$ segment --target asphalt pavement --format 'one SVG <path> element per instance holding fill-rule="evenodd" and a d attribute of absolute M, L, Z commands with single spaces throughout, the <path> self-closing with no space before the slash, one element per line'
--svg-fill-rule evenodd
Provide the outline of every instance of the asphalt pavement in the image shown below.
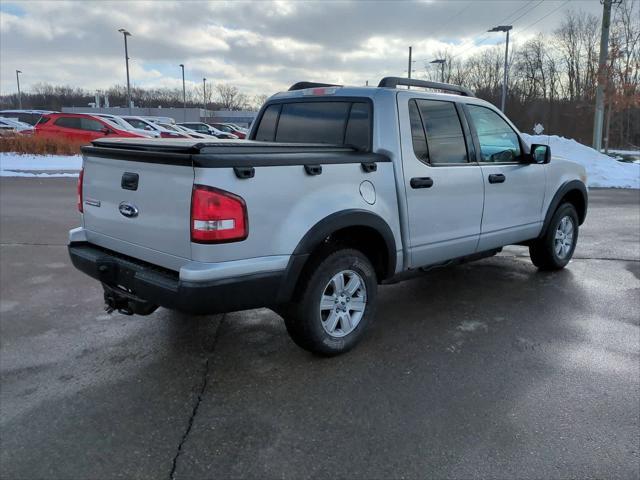
<path fill-rule="evenodd" d="M 74 179 L 2 178 L 0 188 L 0 478 L 35 479 L 365 478 L 640 478 L 640 190 L 592 190 L 587 221 L 582 227 L 575 258 L 563 272 L 540 273 L 531 265 L 524 247 L 509 247 L 499 256 L 466 265 L 437 270 L 403 283 L 380 288 L 378 315 L 364 341 L 351 353 L 331 359 L 318 358 L 296 347 L 289 339 L 279 316 L 265 309 L 214 316 L 191 317 L 161 309 L 146 318 L 104 313 L 100 285 L 71 268 L 66 251 L 67 230 L 77 225 Z"/>

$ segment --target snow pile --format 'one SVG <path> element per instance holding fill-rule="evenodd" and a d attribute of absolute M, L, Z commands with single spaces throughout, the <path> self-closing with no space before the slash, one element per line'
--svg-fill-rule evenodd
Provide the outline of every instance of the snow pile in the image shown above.
<path fill-rule="evenodd" d="M 76 177 L 82 166 L 82 157 L 79 155 L 68 156 L 56 155 L 39 155 L 6 153 L 0 153 L 0 176 L 7 177 Z"/>
<path fill-rule="evenodd" d="M 536 135 L 523 134 L 524 139 L 531 144 L 542 144 L 549 145 L 553 156 L 558 156 L 580 164 L 585 167 L 588 177 L 588 186 L 595 187 L 640 188 L 640 164 L 620 162 L 587 146 L 579 143 L 574 140 L 558 136 Z"/>

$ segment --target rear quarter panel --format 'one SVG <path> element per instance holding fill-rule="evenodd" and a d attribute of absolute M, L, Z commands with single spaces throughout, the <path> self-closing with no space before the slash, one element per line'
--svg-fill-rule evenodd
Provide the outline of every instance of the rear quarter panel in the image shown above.
<path fill-rule="evenodd" d="M 204 262 L 218 262 L 274 255 L 288 255 L 292 253 L 302 238 L 316 223 L 335 212 L 351 209 L 367 210 L 380 216 L 386 221 L 394 234 L 397 248 L 401 248 L 397 211 L 398 211 L 392 162 L 379 162 L 375 172 L 365 173 L 359 163 L 341 164 L 323 164 L 321 175 L 309 176 L 302 165 L 255 167 L 255 177 L 248 179 L 238 179 L 232 168 L 196 168 L 194 183 L 220 188 L 240 196 L 246 201 L 248 213 L 249 235 L 245 241 L 223 244 L 192 244 L 192 260 Z M 360 184 L 365 181 L 371 182 L 375 189 L 376 199 L 373 205 L 366 202 L 360 193 Z"/>

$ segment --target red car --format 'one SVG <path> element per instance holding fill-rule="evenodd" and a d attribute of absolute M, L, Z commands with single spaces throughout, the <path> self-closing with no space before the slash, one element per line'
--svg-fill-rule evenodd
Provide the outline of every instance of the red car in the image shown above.
<path fill-rule="evenodd" d="M 145 138 L 144 136 L 136 133 L 119 128 L 116 124 L 110 123 L 99 117 L 85 114 L 57 113 L 43 115 L 35 128 L 35 135 L 40 136 L 54 138 L 58 138 L 63 137 L 73 141 L 90 142 L 96 139 L 107 137 L 130 137 Z"/>
<path fill-rule="evenodd" d="M 239 138 L 241 139 L 245 139 L 246 135 L 246 133 L 239 130 L 238 130 L 231 125 L 218 123 L 215 123 L 210 125 L 214 126 L 213 127 L 226 133 L 229 133 L 235 135 Z"/>

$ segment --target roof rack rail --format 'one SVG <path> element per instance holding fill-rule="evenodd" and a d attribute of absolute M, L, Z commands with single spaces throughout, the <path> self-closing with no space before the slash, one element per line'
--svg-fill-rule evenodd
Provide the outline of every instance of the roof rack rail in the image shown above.
<path fill-rule="evenodd" d="M 341 87 L 341 85 L 321 83 L 302 81 L 303 82 L 298 82 L 291 86 L 287 91 L 292 91 L 305 89 L 309 88 L 332 87 Z"/>
<path fill-rule="evenodd" d="M 411 86 L 441 90 L 455 92 L 463 96 L 475 97 L 475 95 L 468 89 L 462 86 L 445 83 L 398 77 L 385 77 L 379 82 L 378 87 L 389 88 L 395 88 L 399 85 L 404 86 Z"/>

